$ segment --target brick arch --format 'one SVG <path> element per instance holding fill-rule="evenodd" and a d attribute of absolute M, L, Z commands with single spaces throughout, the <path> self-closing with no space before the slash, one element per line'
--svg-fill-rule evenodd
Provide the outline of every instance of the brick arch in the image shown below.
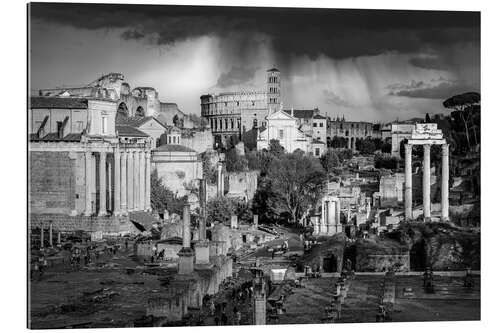
<path fill-rule="evenodd" d="M 129 108 L 127 104 L 124 102 L 122 102 L 118 105 L 116 117 L 125 117 L 129 116 Z"/>

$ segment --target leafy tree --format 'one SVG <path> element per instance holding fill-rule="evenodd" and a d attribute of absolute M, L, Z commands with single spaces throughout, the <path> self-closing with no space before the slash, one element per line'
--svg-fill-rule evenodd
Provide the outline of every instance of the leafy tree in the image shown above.
<path fill-rule="evenodd" d="M 210 199 L 207 204 L 207 222 L 221 222 L 227 224 L 229 223 L 232 215 L 237 215 L 239 221 L 245 222 L 249 222 L 253 220 L 252 211 L 249 203 L 244 201 L 226 197 L 224 196 L 220 196 L 215 198 Z"/>
<path fill-rule="evenodd" d="M 151 190 L 150 195 L 151 201 L 151 205 L 152 209 L 160 213 L 164 212 L 165 209 L 172 213 L 182 215 L 183 207 L 187 202 L 187 198 L 186 196 L 178 198 L 175 193 L 165 187 L 161 179 L 158 175 L 156 170 L 153 170 L 151 174 L 150 186 Z"/>
<path fill-rule="evenodd" d="M 252 209 L 253 213 L 259 215 L 259 221 L 262 221 L 264 223 L 269 223 L 277 219 L 279 215 L 279 210 L 276 204 L 278 200 L 277 194 L 272 191 L 272 187 L 270 178 L 263 176 L 265 177 L 259 177 L 258 182 L 257 190 L 254 196 L 252 203 Z"/>
<path fill-rule="evenodd" d="M 248 161 L 248 170 L 261 170 L 261 175 L 265 176 L 267 174 L 268 168 L 271 162 L 275 157 L 269 152 L 265 150 L 261 151 L 252 150 L 246 153 L 246 157 Z"/>
<path fill-rule="evenodd" d="M 275 139 L 271 139 L 269 145 L 269 150 L 270 154 L 274 156 L 274 157 L 278 157 L 282 156 L 285 152 L 284 147 L 281 146 L 279 140 Z"/>
<path fill-rule="evenodd" d="M 376 145 L 374 141 L 370 138 L 366 138 L 364 139 L 358 139 L 356 142 L 356 149 L 363 155 L 369 155 L 374 153 L 376 149 Z"/>
<path fill-rule="evenodd" d="M 220 196 L 210 199 L 207 203 L 207 221 L 212 223 L 217 222 L 228 223 L 235 210 L 235 207 L 232 200 L 224 196 Z"/>
<path fill-rule="evenodd" d="M 376 154 L 374 160 L 374 167 L 380 169 L 380 168 L 389 169 L 396 169 L 398 168 L 399 160 L 397 157 L 389 155 L 390 154 Z"/>
<path fill-rule="evenodd" d="M 389 153 L 389 155 L 392 151 L 392 145 L 390 140 L 392 139 L 388 138 L 382 144 L 380 148 L 381 152 L 384 153 Z"/>
<path fill-rule="evenodd" d="M 231 150 L 226 151 L 226 170 L 229 172 L 235 172 L 248 171 L 248 161 L 246 157 L 238 155 L 237 151 L 235 148 L 229 149 Z"/>
<path fill-rule="evenodd" d="M 352 150 L 348 149 L 343 149 L 338 152 L 338 156 L 341 163 L 342 163 L 345 161 L 351 160 L 353 156 L 353 154 Z"/>
<path fill-rule="evenodd" d="M 275 195 L 274 207 L 278 209 L 277 215 L 282 212 L 288 213 L 291 217 L 293 222 L 297 223 L 301 216 L 316 204 L 322 192 L 325 180 L 325 173 L 318 160 L 312 157 L 296 154 L 285 154 L 279 159 L 274 159 L 270 166 L 268 175 L 270 182 L 270 189 Z"/>
<path fill-rule="evenodd" d="M 458 113 L 462 121 L 464 126 L 468 149 L 470 150 L 471 146 L 470 143 L 469 126 L 469 122 L 472 112 L 466 112 L 480 103 L 480 94 L 475 92 L 468 92 L 462 94 L 453 96 L 444 101 L 443 104 L 444 108 L 452 109 Z"/>
<path fill-rule="evenodd" d="M 328 148 L 326 152 L 320 159 L 322 165 L 327 174 L 331 174 L 335 168 L 337 168 L 340 164 L 339 158 L 335 152 L 332 148 Z"/>
<path fill-rule="evenodd" d="M 216 183 L 217 175 L 217 170 L 215 166 L 211 164 L 210 158 L 206 151 L 200 154 L 200 155 L 202 163 L 203 174 L 203 178 L 206 179 L 208 184 L 214 184 Z"/>
<path fill-rule="evenodd" d="M 426 113 L 425 118 L 425 123 L 432 123 L 431 119 L 428 113 Z"/>

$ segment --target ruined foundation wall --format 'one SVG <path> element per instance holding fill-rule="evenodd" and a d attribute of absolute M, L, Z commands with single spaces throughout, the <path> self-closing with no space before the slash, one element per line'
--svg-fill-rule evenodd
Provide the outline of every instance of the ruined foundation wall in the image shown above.
<path fill-rule="evenodd" d="M 135 227 L 130 222 L 127 217 L 98 217 L 76 216 L 71 216 L 60 214 L 30 214 L 29 219 L 29 225 L 30 229 L 43 227 L 47 228 L 51 222 L 52 223 L 54 230 L 69 232 L 80 230 L 86 231 L 88 232 L 101 231 L 105 234 L 124 234 L 136 231 Z"/>
<path fill-rule="evenodd" d="M 29 200 L 30 213 L 39 213 L 68 214 L 75 210 L 75 182 L 76 174 L 75 170 L 76 166 L 75 159 L 70 158 L 70 152 L 30 152 L 29 169 Z"/>

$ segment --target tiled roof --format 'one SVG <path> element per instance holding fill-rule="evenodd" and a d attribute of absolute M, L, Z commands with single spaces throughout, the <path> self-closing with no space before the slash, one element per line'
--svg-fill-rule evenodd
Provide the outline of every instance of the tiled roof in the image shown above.
<path fill-rule="evenodd" d="M 121 116 L 123 117 L 117 117 L 116 120 L 116 125 L 119 126 L 126 126 L 139 127 L 150 120 L 154 120 L 158 122 L 160 124 L 165 127 L 163 124 L 153 117 L 149 116 L 145 117 L 136 116 L 132 117 L 127 117 Z"/>
<path fill-rule="evenodd" d="M 319 115 L 316 115 L 312 118 L 315 119 L 327 119 L 327 118 L 323 116 L 318 114 Z"/>
<path fill-rule="evenodd" d="M 196 151 L 188 147 L 181 145 L 169 144 L 165 144 L 155 149 L 156 151 L 167 152 L 196 152 Z"/>
<path fill-rule="evenodd" d="M 33 109 L 88 109 L 88 100 L 84 98 L 73 98 L 51 97 L 30 97 L 30 108 Z"/>
<path fill-rule="evenodd" d="M 141 137 L 148 137 L 148 135 L 143 132 L 132 126 L 126 125 L 117 125 L 115 126 L 117 133 L 118 131 L 118 136 Z"/>
<path fill-rule="evenodd" d="M 82 134 L 80 133 L 71 133 L 62 138 L 59 138 L 58 133 L 49 133 L 42 138 L 38 138 L 38 134 L 34 133 L 33 133 L 31 134 L 30 135 L 30 141 L 36 142 L 43 141 L 52 141 L 73 142 L 80 142 Z"/>
<path fill-rule="evenodd" d="M 310 110 L 306 110 L 294 109 L 293 112 L 293 117 L 297 118 L 301 118 L 308 119 L 313 117 L 314 115 L 315 110 L 311 109 Z M 291 115 L 291 110 L 282 110 L 285 112 Z"/>

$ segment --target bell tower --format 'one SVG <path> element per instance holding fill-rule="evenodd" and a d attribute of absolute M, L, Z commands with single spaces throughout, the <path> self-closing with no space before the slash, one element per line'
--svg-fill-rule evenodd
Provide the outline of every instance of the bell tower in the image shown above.
<path fill-rule="evenodd" d="M 268 109 L 270 109 L 272 113 L 276 112 L 280 107 L 281 100 L 280 93 L 281 88 L 280 83 L 280 71 L 275 68 L 267 70 L 267 84 L 266 88 Z"/>

